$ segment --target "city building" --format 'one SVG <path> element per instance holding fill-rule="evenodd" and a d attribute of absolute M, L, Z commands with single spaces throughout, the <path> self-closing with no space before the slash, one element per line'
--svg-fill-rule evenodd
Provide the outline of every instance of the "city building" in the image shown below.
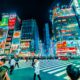
<path fill-rule="evenodd" d="M 6 42 L 8 31 L 8 23 L 9 15 L 7 13 L 3 13 L 2 15 L 2 19 L 0 25 L 0 54 L 4 54 L 4 51 Z"/>
<path fill-rule="evenodd" d="M 24 53 L 27 53 L 31 51 L 33 54 L 33 52 L 37 54 L 39 49 L 39 36 L 38 27 L 36 21 L 34 19 L 30 19 L 28 20 L 23 20 L 22 22 L 21 35 L 21 43 L 22 49 Z M 24 50 L 24 48 L 25 48 L 25 49 Z"/>
<path fill-rule="evenodd" d="M 60 9 L 57 13 L 57 9 L 53 14 L 54 18 L 52 19 L 54 19 L 53 26 L 53 35 L 54 33 L 53 39 L 56 39 L 56 53 L 77 53 L 77 49 L 80 49 L 78 48 L 79 46 L 77 41 L 79 41 L 80 37 L 79 39 L 80 33 L 80 31 L 78 23 L 76 16 L 72 7 L 68 8 L 64 8 Z M 64 46 L 64 50 L 63 48 Z"/>
<path fill-rule="evenodd" d="M 49 55 L 50 45 L 50 38 L 49 27 L 48 23 L 45 23 L 44 30 L 43 34 L 44 32 L 43 36 L 44 34 L 44 42 L 45 54 L 47 57 Z"/>
<path fill-rule="evenodd" d="M 76 16 L 79 26 L 80 28 L 80 1 L 78 0 L 73 0 L 72 4 L 71 5 Z"/>
<path fill-rule="evenodd" d="M 16 13 L 9 13 L 11 14 L 7 14 L 9 15 L 8 22 L 8 32 L 6 41 L 4 53 L 8 54 L 13 52 L 12 45 L 13 39 L 14 35 L 13 37 L 14 31 L 15 30 L 17 30 L 16 26 L 17 28 L 17 26 L 20 27 L 18 25 L 20 24 L 20 20 L 17 15 Z M 15 44 L 14 48 L 16 46 Z"/>

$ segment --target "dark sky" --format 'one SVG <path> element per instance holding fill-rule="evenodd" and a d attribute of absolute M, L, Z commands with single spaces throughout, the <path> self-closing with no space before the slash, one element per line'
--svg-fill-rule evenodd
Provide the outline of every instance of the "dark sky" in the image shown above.
<path fill-rule="evenodd" d="M 49 22 L 50 25 L 51 23 L 49 21 L 49 10 L 53 2 L 53 6 L 54 5 L 58 2 L 63 2 L 64 4 L 63 0 L 5 0 L 0 0 L 0 13 L 7 12 L 17 12 L 17 13 L 22 20 L 27 19 L 31 19 L 32 18 L 36 19 L 37 23 L 38 23 L 40 36 L 42 36 L 42 33 L 44 25 L 45 22 Z M 50 26 L 50 34 L 51 32 L 51 24 Z M 65 1 L 71 1 L 69 0 L 64 0 Z"/>

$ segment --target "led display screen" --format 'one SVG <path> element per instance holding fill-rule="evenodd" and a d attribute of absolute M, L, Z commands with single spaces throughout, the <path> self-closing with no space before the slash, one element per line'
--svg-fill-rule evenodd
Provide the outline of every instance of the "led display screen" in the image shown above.
<path fill-rule="evenodd" d="M 8 26 L 9 15 L 3 15 L 2 17 L 1 26 Z"/>
<path fill-rule="evenodd" d="M 16 20 L 16 18 L 12 18 L 11 20 L 10 18 L 8 24 L 9 28 L 10 28 L 14 26 L 15 26 Z"/>
<path fill-rule="evenodd" d="M 13 35 L 14 38 L 19 38 L 20 36 L 20 31 L 15 31 Z"/>

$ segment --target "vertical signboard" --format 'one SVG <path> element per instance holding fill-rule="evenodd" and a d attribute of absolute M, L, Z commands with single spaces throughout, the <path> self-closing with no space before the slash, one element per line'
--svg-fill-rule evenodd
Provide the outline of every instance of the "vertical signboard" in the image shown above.
<path fill-rule="evenodd" d="M 8 23 L 9 29 L 14 29 L 14 28 L 16 21 L 16 15 L 15 14 L 11 14 L 9 18 L 9 22 Z"/>
<path fill-rule="evenodd" d="M 1 26 L 8 26 L 9 15 L 7 14 L 3 14 L 1 24 Z"/>
<path fill-rule="evenodd" d="M 9 15 L 8 28 L 9 26 L 8 34 L 6 42 L 9 42 L 9 44 L 5 45 L 5 53 L 9 54 L 10 52 L 11 54 L 10 50 L 12 42 L 12 41 L 14 30 L 15 25 L 16 21 L 16 14 L 11 14 Z"/>

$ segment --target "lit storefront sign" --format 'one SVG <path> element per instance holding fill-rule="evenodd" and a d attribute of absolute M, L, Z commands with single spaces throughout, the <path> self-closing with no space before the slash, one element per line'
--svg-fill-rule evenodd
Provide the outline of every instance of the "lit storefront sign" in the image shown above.
<path fill-rule="evenodd" d="M 18 46 L 20 45 L 16 44 L 12 44 L 11 46 L 12 50 L 14 50 L 18 49 Z"/>
<path fill-rule="evenodd" d="M 56 51 L 57 55 L 64 54 L 62 53 L 67 53 L 71 52 L 72 53 L 76 53 L 77 49 L 75 46 L 69 46 L 65 40 L 64 42 L 60 43 L 57 44 L 57 48 Z M 72 43 L 71 42 L 71 44 L 72 44 Z"/>
<path fill-rule="evenodd" d="M 57 17 L 59 17 L 70 16 L 70 15 L 72 16 L 76 15 L 75 14 L 72 8 L 61 9 L 58 11 L 57 12 L 57 8 L 53 10 L 53 19 Z M 65 18 L 63 21 L 64 22 L 66 22 Z"/>
<path fill-rule="evenodd" d="M 14 32 L 13 38 L 14 37 L 15 38 L 19 38 L 20 37 L 20 33 L 21 32 L 18 31 Z"/>
<path fill-rule="evenodd" d="M 11 14 L 9 18 L 9 22 L 8 23 L 9 29 L 13 29 L 15 25 L 16 21 L 16 15 Z"/>
<path fill-rule="evenodd" d="M 57 50 L 59 48 L 63 48 L 67 46 L 67 45 L 66 41 L 62 42 L 57 44 Z"/>
<path fill-rule="evenodd" d="M 71 52 L 72 53 L 76 53 L 77 49 L 78 48 L 72 47 L 68 48 L 70 47 L 65 47 L 67 48 L 63 48 L 57 49 L 57 54 L 63 53 L 67 53 Z"/>
<path fill-rule="evenodd" d="M 2 16 L 1 26 L 8 26 L 9 15 L 6 15 L 6 14 Z"/>
<path fill-rule="evenodd" d="M 28 42 L 24 42 L 22 43 L 21 44 L 21 48 L 29 48 L 30 47 L 30 43 Z"/>
<path fill-rule="evenodd" d="M 7 38 L 7 41 L 12 41 L 12 38 Z"/>
<path fill-rule="evenodd" d="M 5 45 L 6 41 L 4 41 L 0 43 L 0 49 L 4 49 L 5 47 Z"/>
<path fill-rule="evenodd" d="M 15 25 L 16 21 L 16 18 L 12 18 L 11 20 L 10 18 L 8 23 L 9 29 L 13 29 Z"/>
<path fill-rule="evenodd" d="M 4 53 L 7 54 L 11 53 L 10 52 L 10 49 L 5 49 Z"/>

